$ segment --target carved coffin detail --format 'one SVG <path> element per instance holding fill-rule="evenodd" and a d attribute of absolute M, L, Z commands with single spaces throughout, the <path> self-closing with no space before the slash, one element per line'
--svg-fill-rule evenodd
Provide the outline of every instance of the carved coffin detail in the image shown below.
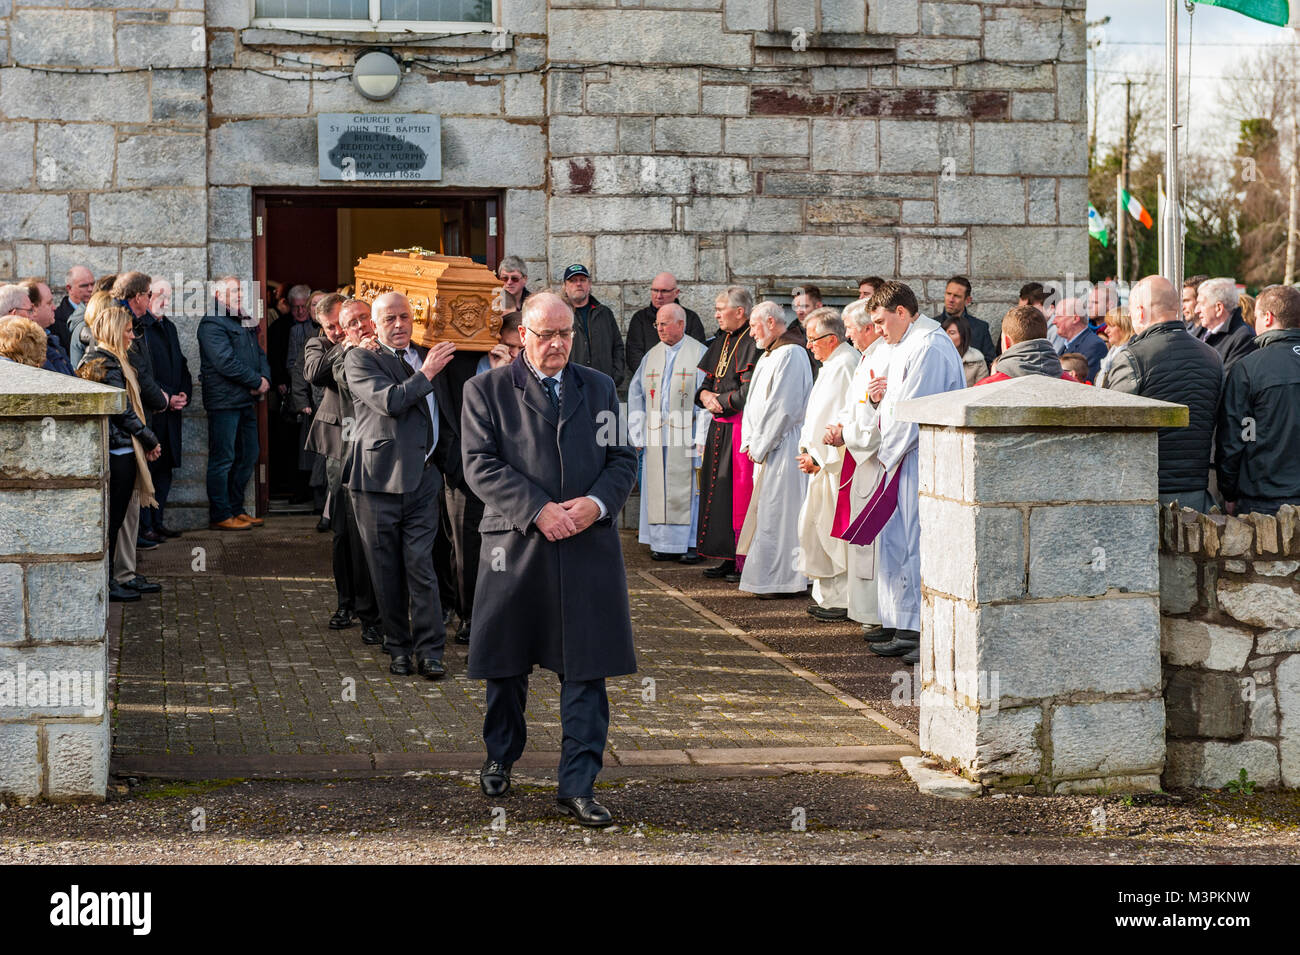
<path fill-rule="evenodd" d="M 437 255 L 421 249 L 388 251 L 369 255 L 358 261 L 355 271 L 356 296 L 370 303 L 381 294 L 394 291 L 404 294 L 410 300 L 413 322 L 413 342 L 427 347 L 440 341 L 454 341 L 460 350 L 487 351 L 496 345 L 501 324 L 501 313 L 492 306 L 500 300 L 501 282 L 491 270 L 467 257 Z"/>

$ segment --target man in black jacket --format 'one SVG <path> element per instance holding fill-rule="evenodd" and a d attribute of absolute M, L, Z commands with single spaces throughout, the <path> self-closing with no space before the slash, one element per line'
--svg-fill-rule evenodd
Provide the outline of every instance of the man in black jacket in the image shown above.
<path fill-rule="evenodd" d="M 957 275 L 952 277 L 946 282 L 943 306 L 943 313 L 954 318 L 965 316 L 970 326 L 971 332 L 969 344 L 981 352 L 991 368 L 999 351 L 992 339 L 989 324 L 970 313 L 968 308 L 972 300 L 970 280 L 964 276 Z M 942 323 L 943 314 L 934 317 Z"/>
<path fill-rule="evenodd" d="M 201 320 L 197 334 L 200 352 L 203 402 L 208 417 L 209 453 L 206 479 L 211 528 L 239 532 L 264 523 L 264 519 L 252 517 L 244 511 L 244 494 L 260 454 L 255 406 L 270 389 L 271 368 L 257 338 L 257 322 L 243 313 L 241 284 L 236 276 L 224 276 L 215 283 L 213 310 Z"/>
<path fill-rule="evenodd" d="M 168 407 L 154 414 L 151 426 L 161 443 L 162 451 L 159 458 L 149 464 L 158 507 L 142 509 L 141 518 L 142 530 L 140 536 L 156 544 L 168 538 L 179 537 L 181 533 L 165 525 L 165 508 L 172 484 L 174 469 L 181 466 L 182 428 L 182 413 L 193 390 L 193 382 L 187 361 L 181 349 L 176 325 L 167 317 L 172 290 L 167 280 L 158 279 L 150 284 L 148 312 L 141 319 L 153 372 L 158 385 L 170 396 Z"/>
<path fill-rule="evenodd" d="M 625 352 L 625 368 L 632 372 L 638 368 L 647 351 L 659 343 L 659 337 L 655 327 L 656 317 L 659 309 L 668 304 L 677 303 L 679 291 L 675 277 L 670 272 L 662 272 L 652 280 L 650 292 L 651 304 L 635 312 L 628 323 Z M 702 343 L 706 342 L 704 327 L 698 314 L 685 307 L 686 321 L 685 333 Z"/>
<path fill-rule="evenodd" d="M 72 335 L 68 320 L 78 304 L 85 306 L 94 290 L 94 274 L 84 265 L 74 265 L 65 274 L 66 296 L 55 311 L 55 319 L 52 330 L 58 337 L 65 351 L 71 352 Z"/>
<path fill-rule="evenodd" d="M 591 276 L 585 265 L 575 264 L 565 268 L 564 285 L 565 298 L 574 311 L 574 338 L 570 361 L 600 370 L 613 379 L 616 387 L 621 385 L 625 376 L 625 351 L 623 339 L 611 310 L 591 296 Z"/>
<path fill-rule="evenodd" d="M 1204 330 L 1201 339 L 1218 353 L 1227 372 L 1239 359 L 1256 350 L 1255 330 L 1242 319 L 1238 306 L 1239 297 L 1234 280 L 1230 278 L 1214 278 L 1203 282 L 1197 289 L 1197 313 Z"/>
<path fill-rule="evenodd" d="M 1276 514 L 1282 504 L 1300 505 L 1300 361 L 1300 292 L 1291 286 L 1272 286 L 1262 291 L 1255 304 L 1257 350 L 1241 358 L 1229 371 L 1218 418 L 1217 463 L 1219 485 L 1230 513 Z"/>
<path fill-rule="evenodd" d="M 1179 298 L 1168 279 L 1151 275 L 1134 286 L 1128 305 L 1135 334 L 1115 357 L 1104 387 L 1121 392 L 1185 405 L 1190 409 L 1187 427 L 1158 429 L 1158 492 L 1161 505 L 1173 501 L 1206 513 L 1214 502 L 1207 491 L 1216 412 L 1223 387 L 1223 364 L 1214 350 L 1188 333 L 1182 320 Z"/>

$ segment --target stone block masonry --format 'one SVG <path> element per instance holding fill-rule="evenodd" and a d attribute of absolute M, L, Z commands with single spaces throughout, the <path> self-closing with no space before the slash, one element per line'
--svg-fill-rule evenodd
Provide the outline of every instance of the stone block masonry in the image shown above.
<path fill-rule="evenodd" d="M 1161 684 L 1156 427 L 1186 425 L 1186 408 L 1042 377 L 1028 377 L 902 403 L 899 418 L 919 422 L 922 630 L 920 668 L 921 748 L 990 789 L 1062 793 L 1157 790 L 1165 763 L 1165 704 Z"/>
<path fill-rule="evenodd" d="M 105 796 L 111 744 L 107 699 L 107 559 L 106 555 L 107 415 L 125 408 L 124 391 L 26 366 L 7 364 L 0 380 L 0 801 L 101 799 Z"/>
<path fill-rule="evenodd" d="M 1173 504 L 1160 510 L 1160 589 L 1162 614 L 1161 647 L 1168 726 L 1168 757 L 1165 786 L 1223 787 L 1243 771 L 1261 787 L 1300 788 L 1300 550 L 1300 511 L 1287 504 L 1275 516 L 1254 514 L 1237 517 L 1214 513 L 1205 515 Z"/>
<path fill-rule="evenodd" d="M 282 187 L 371 188 L 375 183 L 320 182 L 317 169 L 316 116 L 323 112 L 428 112 L 442 117 L 442 180 L 391 188 L 494 190 L 503 194 L 499 228 L 506 252 L 526 260 L 533 289 L 556 283 L 563 267 L 580 258 L 594 270 L 595 292 L 623 326 L 648 300 L 649 278 L 665 267 L 679 275 L 682 302 L 708 319 L 716 293 L 733 282 L 780 300 L 810 281 L 840 303 L 856 295 L 856 278 L 872 273 L 909 281 L 930 314 L 938 308 L 948 275 L 966 273 L 975 283 L 973 312 L 997 327 L 1025 280 L 1064 281 L 1087 270 L 1083 9 L 1079 3 L 919 3 L 915 0 L 647 0 L 633 4 L 576 0 L 498 0 L 496 11 L 510 42 L 496 52 L 477 24 L 464 36 L 410 34 L 390 38 L 416 61 L 391 99 L 373 104 L 354 91 L 348 75 L 358 50 L 383 43 L 374 35 L 271 30 L 252 20 L 249 0 L 92 0 L 0 0 L 0 27 L 10 55 L 0 73 L 0 281 L 44 271 L 57 286 L 69 264 L 86 263 L 99 273 L 133 269 L 207 279 L 229 271 L 253 277 L 253 190 Z M 183 528 L 206 524 L 203 408 L 194 403 L 168 518 Z M 181 344 L 194 370 L 199 365 L 192 322 L 181 321 Z"/>

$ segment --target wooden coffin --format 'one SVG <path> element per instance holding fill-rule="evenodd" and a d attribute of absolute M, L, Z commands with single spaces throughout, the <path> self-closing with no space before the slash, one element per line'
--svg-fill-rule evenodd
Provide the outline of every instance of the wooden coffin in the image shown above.
<path fill-rule="evenodd" d="M 380 295 L 394 291 L 404 294 L 410 300 L 413 322 L 412 342 L 427 347 L 442 341 L 453 341 L 459 350 L 487 352 L 497 344 L 501 325 L 501 312 L 493 305 L 500 301 L 501 282 L 491 269 L 467 257 L 438 255 L 419 249 L 404 249 L 367 255 L 358 261 L 355 272 L 355 297 L 372 303 Z"/>

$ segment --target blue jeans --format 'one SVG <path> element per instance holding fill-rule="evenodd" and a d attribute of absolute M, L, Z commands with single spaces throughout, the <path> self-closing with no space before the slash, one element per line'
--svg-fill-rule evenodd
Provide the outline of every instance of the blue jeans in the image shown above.
<path fill-rule="evenodd" d="M 244 512 L 243 502 L 246 488 L 260 454 L 255 409 L 251 405 L 243 408 L 208 410 L 208 446 L 209 454 L 206 479 L 209 502 L 210 522 L 217 523 Z"/>

